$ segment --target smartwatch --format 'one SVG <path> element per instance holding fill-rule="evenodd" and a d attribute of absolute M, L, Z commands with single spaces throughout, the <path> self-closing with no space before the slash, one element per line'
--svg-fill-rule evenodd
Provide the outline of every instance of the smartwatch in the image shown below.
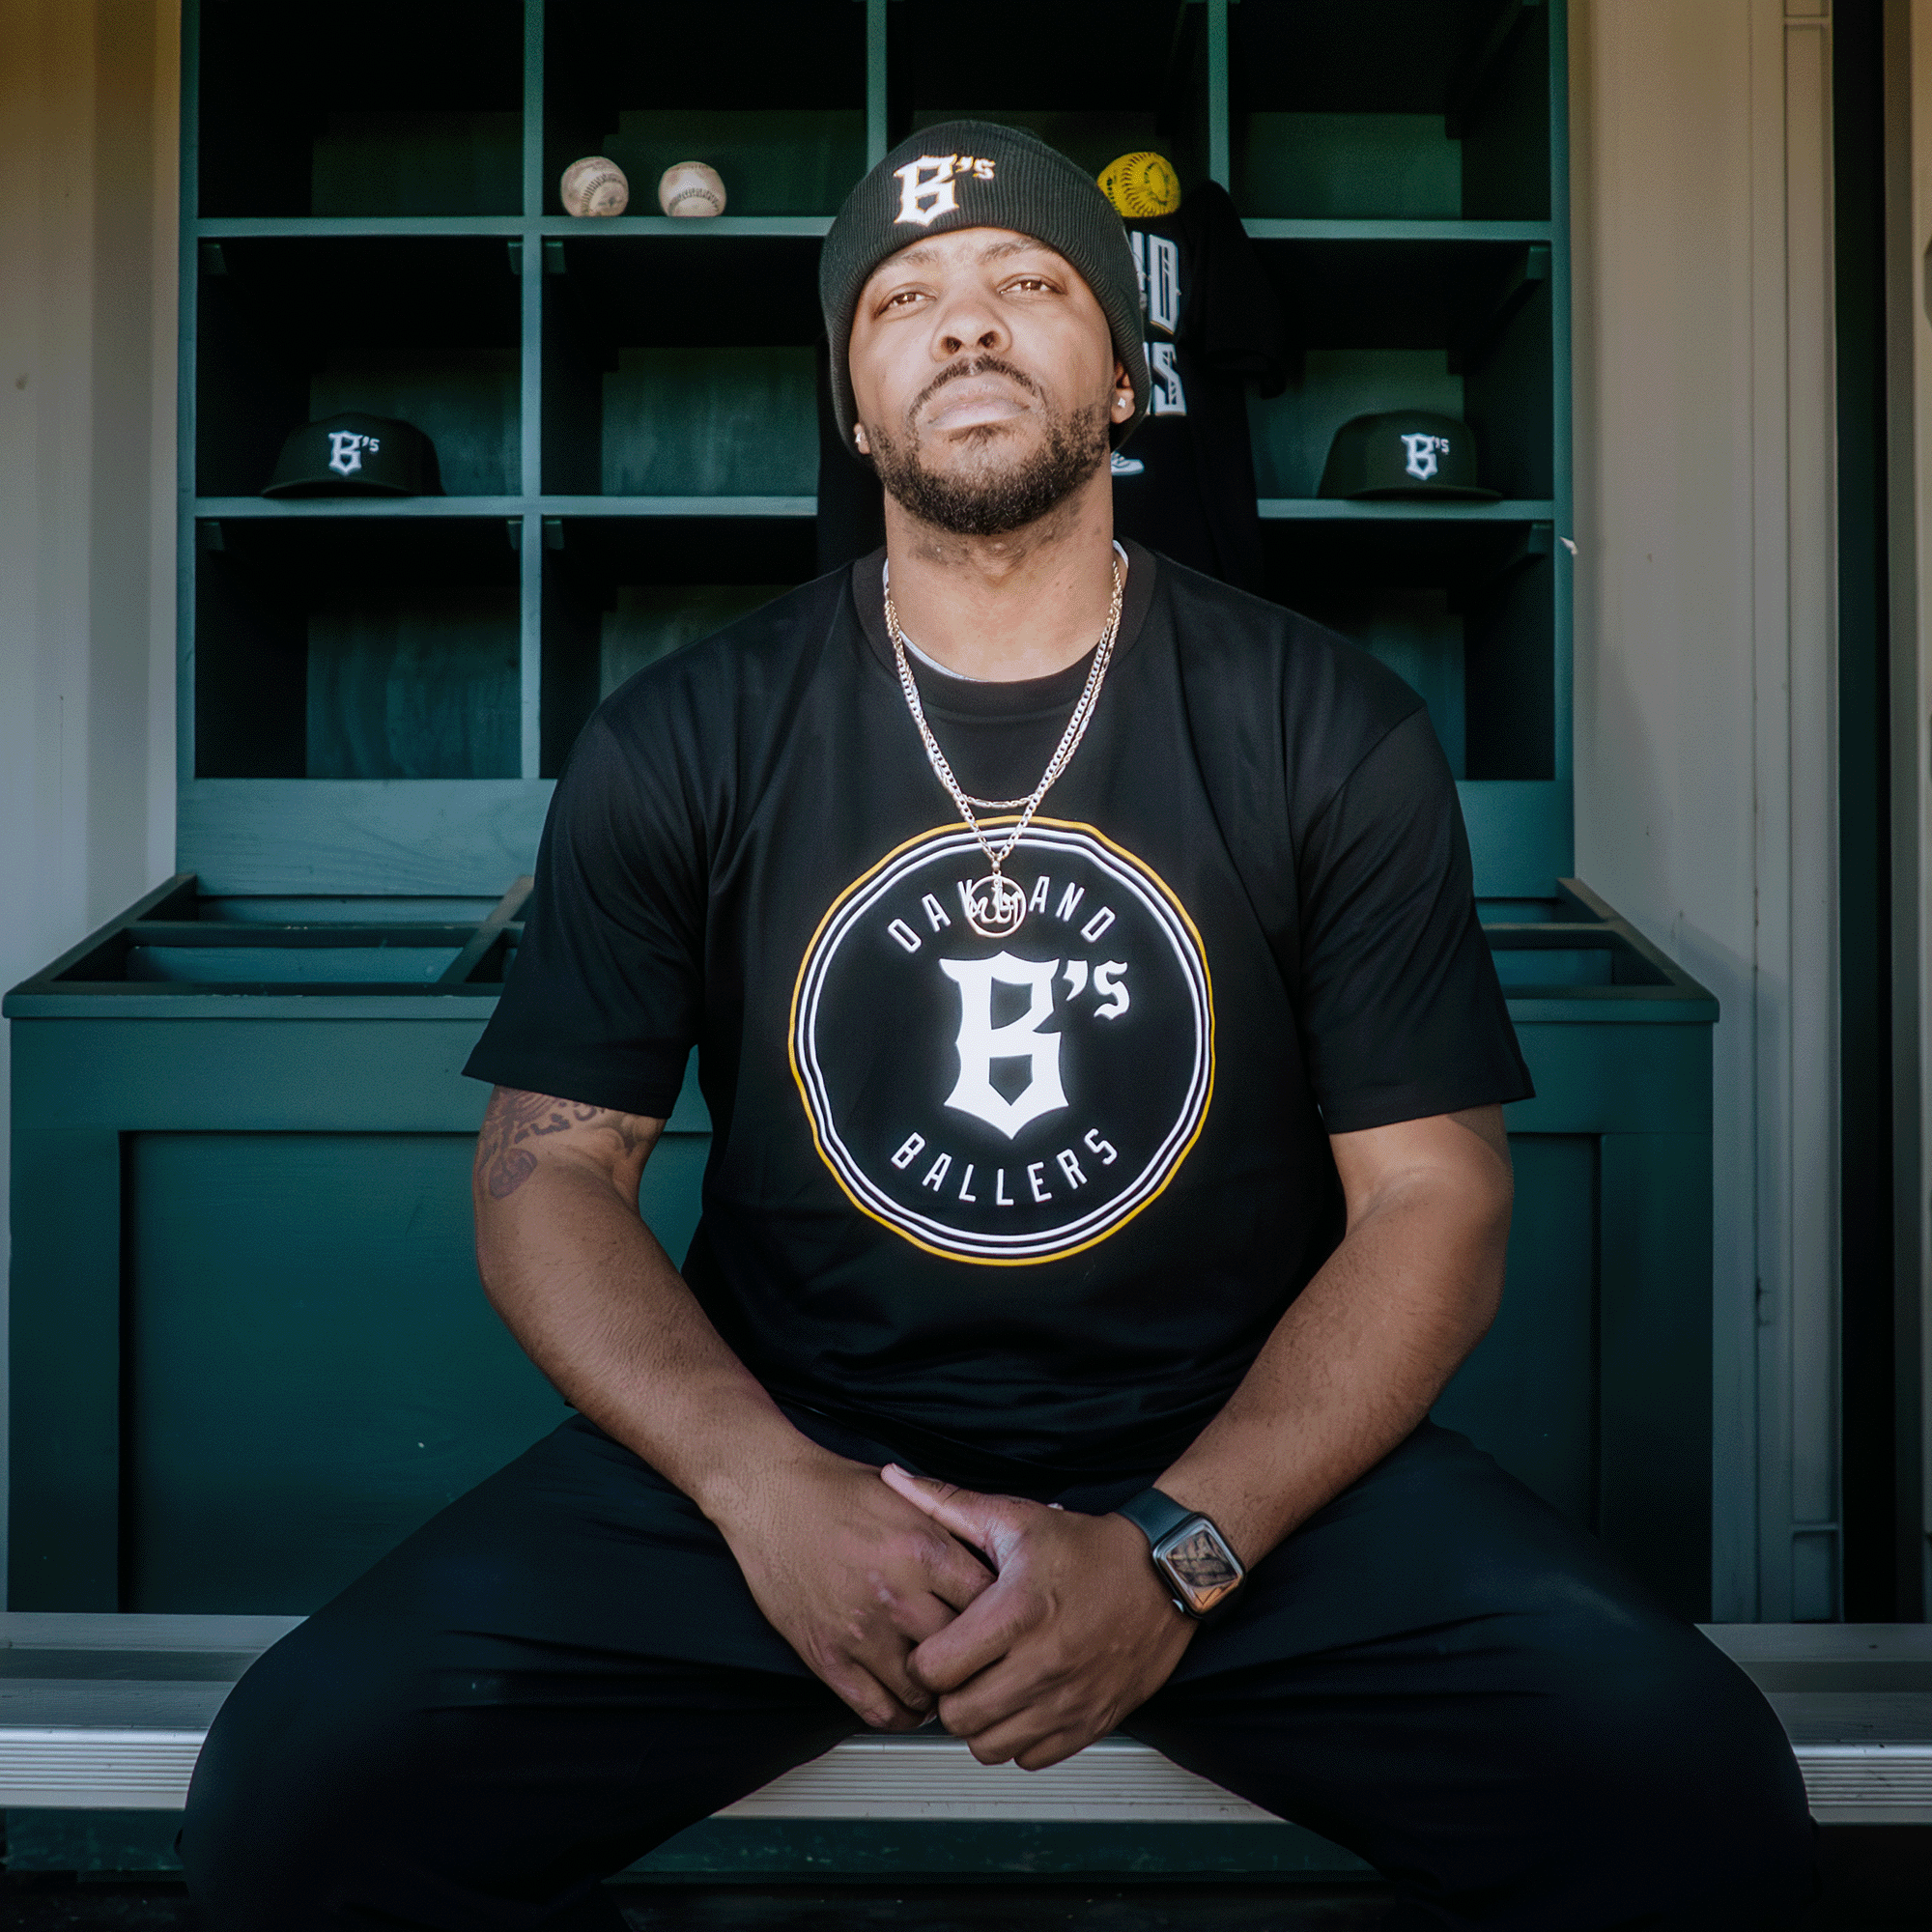
<path fill-rule="evenodd" d="M 1148 1537 L 1152 1563 L 1168 1588 L 1177 1609 L 1198 1621 L 1227 1600 L 1244 1579 L 1245 1569 L 1210 1518 L 1182 1506 L 1157 1489 L 1150 1487 L 1116 1510 Z"/>

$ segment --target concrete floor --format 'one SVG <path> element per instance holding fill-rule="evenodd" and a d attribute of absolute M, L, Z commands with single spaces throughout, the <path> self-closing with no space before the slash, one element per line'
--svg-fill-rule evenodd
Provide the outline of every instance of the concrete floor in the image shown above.
<path fill-rule="evenodd" d="M 622 1895 L 626 1916 L 635 1932 L 1369 1932 L 1379 1923 L 1390 1896 L 1382 1887 L 1216 1884 L 1190 1890 L 1165 1883 L 1125 1887 L 1081 1884 L 999 1884 L 823 1887 L 664 1884 L 628 1888 Z M 1932 1827 L 1833 1832 L 1822 1835 L 1830 1896 L 1804 1932 L 1923 1932 L 1932 1922 Z M 6 1932 L 195 1932 L 197 1917 L 178 1883 L 162 1880 L 122 1881 L 0 1874 L 0 1927 Z"/>
<path fill-rule="evenodd" d="M 636 1932 L 1374 1932 L 1386 1909 L 1389 1894 L 1379 1887 L 1334 1889 L 1216 1887 L 1192 1895 L 1166 1886 L 1113 1889 L 1073 1885 L 1023 1888 L 1001 1886 L 785 1888 L 651 1887 L 624 1893 L 625 1916 Z M 164 1884 L 60 1883 L 37 1874 L 32 1881 L 0 1879 L 0 1925 L 7 1932 L 193 1932 L 198 1919 L 180 1887 Z"/>

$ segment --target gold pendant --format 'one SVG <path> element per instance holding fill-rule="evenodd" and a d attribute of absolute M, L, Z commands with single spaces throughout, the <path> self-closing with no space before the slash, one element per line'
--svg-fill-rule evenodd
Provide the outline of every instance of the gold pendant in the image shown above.
<path fill-rule="evenodd" d="M 967 888 L 963 897 L 968 923 L 979 935 L 989 938 L 1005 938 L 1017 930 L 1026 914 L 1025 893 L 997 870 Z"/>

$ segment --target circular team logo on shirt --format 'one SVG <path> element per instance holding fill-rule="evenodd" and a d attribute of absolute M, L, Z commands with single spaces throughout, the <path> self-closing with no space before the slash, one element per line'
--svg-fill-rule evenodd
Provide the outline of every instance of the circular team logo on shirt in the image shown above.
<path fill-rule="evenodd" d="M 1026 898 L 1020 922 L 989 938 L 975 930 L 967 909 L 989 872 L 983 849 L 964 826 L 932 831 L 900 847 L 838 896 L 808 947 L 794 994 L 792 1066 L 820 1154 L 853 1204 L 923 1249 L 974 1264 L 1018 1264 L 1057 1260 L 1108 1237 L 1163 1189 L 1198 1136 L 1213 1086 L 1212 990 L 1199 935 L 1183 908 L 1151 868 L 1087 827 L 1036 819 L 1002 870 Z"/>

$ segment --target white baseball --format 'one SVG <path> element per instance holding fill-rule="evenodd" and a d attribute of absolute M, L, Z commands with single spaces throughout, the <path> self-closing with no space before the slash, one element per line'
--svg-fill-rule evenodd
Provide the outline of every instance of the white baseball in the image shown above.
<path fill-rule="evenodd" d="M 684 161 L 673 164 L 666 170 L 660 181 L 658 191 L 659 202 L 666 214 L 674 217 L 709 217 L 723 213 L 726 201 L 726 192 L 720 175 L 707 164 L 696 161 Z"/>
<path fill-rule="evenodd" d="M 623 213 L 628 204 L 629 185 L 623 170 L 613 161 L 600 155 L 580 158 L 567 167 L 560 180 L 560 196 L 566 212 L 573 216 L 614 216 Z"/>

